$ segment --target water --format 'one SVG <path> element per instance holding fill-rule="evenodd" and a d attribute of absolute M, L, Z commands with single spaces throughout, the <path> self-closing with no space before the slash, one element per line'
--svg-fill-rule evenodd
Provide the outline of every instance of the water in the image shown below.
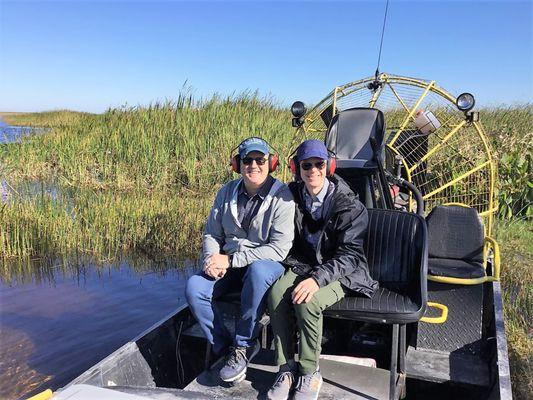
<path fill-rule="evenodd" d="M 43 129 L 28 127 L 10 126 L 0 119 L 0 143 L 12 143 L 19 142 L 23 137 L 28 136 L 33 133 L 39 133 L 45 130 Z"/>
<path fill-rule="evenodd" d="M 0 282 L 0 399 L 15 399 L 37 393 L 47 388 L 57 389 L 185 303 L 184 290 L 186 279 L 194 270 L 191 263 L 187 269 L 146 264 L 140 267 L 123 262 L 114 266 L 88 266 L 73 268 L 69 271 L 46 268 L 42 271 L 36 269 L 33 277 L 14 278 L 9 282 Z"/>
<path fill-rule="evenodd" d="M 171 263 L 163 266 L 144 260 L 130 259 L 115 265 L 96 266 L 89 264 L 74 266 L 59 260 L 55 262 L 34 260 L 1 264 L 0 283 L 0 399 L 7 400 L 25 398 L 48 388 L 54 390 L 61 387 L 118 348 L 185 303 L 183 294 L 186 279 L 194 270 L 193 263 L 188 263 L 188 268 L 182 269 Z M 69 193 L 64 193 L 53 183 L 27 182 L 13 186 L 7 181 L 0 179 L 0 206 L 4 202 L 40 196 L 49 196 L 56 201 L 59 196 L 69 198 Z M 8 126 L 0 120 L 0 143 L 18 143 L 25 136 L 37 132 L 32 128 Z"/>

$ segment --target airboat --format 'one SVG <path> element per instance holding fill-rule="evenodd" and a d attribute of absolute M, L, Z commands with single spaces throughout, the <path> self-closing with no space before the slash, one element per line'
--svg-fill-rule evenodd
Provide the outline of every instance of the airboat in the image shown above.
<path fill-rule="evenodd" d="M 372 276 L 381 284 L 373 298 L 348 297 L 325 311 L 323 348 L 320 365 L 324 380 L 320 399 L 512 399 L 501 293 L 499 247 L 492 235 L 497 203 L 495 198 L 496 164 L 478 112 L 473 109 L 475 100 L 468 92 L 455 97 L 432 81 L 377 73 L 371 77 L 337 87 L 308 112 L 301 101 L 293 104 L 294 147 L 306 138 L 321 138 L 337 157 L 337 173 L 349 184 L 369 210 L 370 219 L 365 248 Z M 249 399 L 264 398 L 277 370 L 273 364 L 272 337 L 267 314 L 262 319 L 262 349 L 249 367 L 245 380 L 232 387 L 218 380 L 217 366 L 206 368 L 210 349 L 188 307 L 183 306 L 91 368 L 55 393 L 43 392 L 35 399 Z M 225 322 L 231 331 L 239 317 L 239 293 L 217 299 L 224 312 Z"/>

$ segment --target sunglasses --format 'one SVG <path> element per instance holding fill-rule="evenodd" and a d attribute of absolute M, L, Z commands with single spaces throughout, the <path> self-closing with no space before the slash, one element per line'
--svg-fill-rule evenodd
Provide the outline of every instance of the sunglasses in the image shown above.
<path fill-rule="evenodd" d="M 326 162 L 322 160 L 314 163 L 308 162 L 302 162 L 301 164 L 301 168 L 306 171 L 312 169 L 313 166 L 320 170 L 321 168 L 322 170 L 325 166 Z"/>
<path fill-rule="evenodd" d="M 265 164 L 267 161 L 267 159 L 263 157 L 258 157 L 254 158 L 250 157 L 246 157 L 242 159 L 242 163 L 245 165 L 250 165 L 255 161 L 257 165 L 261 166 Z"/>

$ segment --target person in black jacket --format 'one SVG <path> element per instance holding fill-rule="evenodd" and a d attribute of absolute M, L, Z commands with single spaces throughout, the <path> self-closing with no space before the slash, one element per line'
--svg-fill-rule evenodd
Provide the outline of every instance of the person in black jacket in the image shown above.
<path fill-rule="evenodd" d="M 288 184 L 296 203 L 294 245 L 283 263 L 288 270 L 271 288 L 268 301 L 275 344 L 276 363 L 281 367 L 267 395 L 270 400 L 287 399 L 294 389 L 294 400 L 317 399 L 322 383 L 322 379 L 318 366 L 321 349 L 323 310 L 340 300 L 350 291 L 370 297 L 378 285 L 369 275 L 367 263 L 363 250 L 363 242 L 368 223 L 367 210 L 358 200 L 356 195 L 341 178 L 333 175 L 334 167 L 324 143 L 318 140 L 306 140 L 298 147 L 295 159 L 290 163 L 298 181 Z M 300 331 L 299 362 L 294 361 L 294 329 Z"/>

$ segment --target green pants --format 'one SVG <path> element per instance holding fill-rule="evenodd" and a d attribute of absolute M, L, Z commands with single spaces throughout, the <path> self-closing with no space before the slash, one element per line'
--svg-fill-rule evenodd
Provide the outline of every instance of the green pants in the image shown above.
<path fill-rule="evenodd" d="M 277 365 L 282 365 L 294 359 L 295 350 L 294 333 L 297 328 L 300 336 L 299 351 L 299 369 L 302 374 L 309 374 L 316 371 L 321 351 L 321 346 L 323 323 L 323 310 L 345 297 L 345 291 L 339 282 L 334 282 L 319 289 L 308 303 L 292 304 L 291 294 L 295 286 L 305 278 L 298 275 L 289 270 L 271 287 L 268 299 L 270 318 L 274 336 L 275 346 L 275 356 Z"/>

